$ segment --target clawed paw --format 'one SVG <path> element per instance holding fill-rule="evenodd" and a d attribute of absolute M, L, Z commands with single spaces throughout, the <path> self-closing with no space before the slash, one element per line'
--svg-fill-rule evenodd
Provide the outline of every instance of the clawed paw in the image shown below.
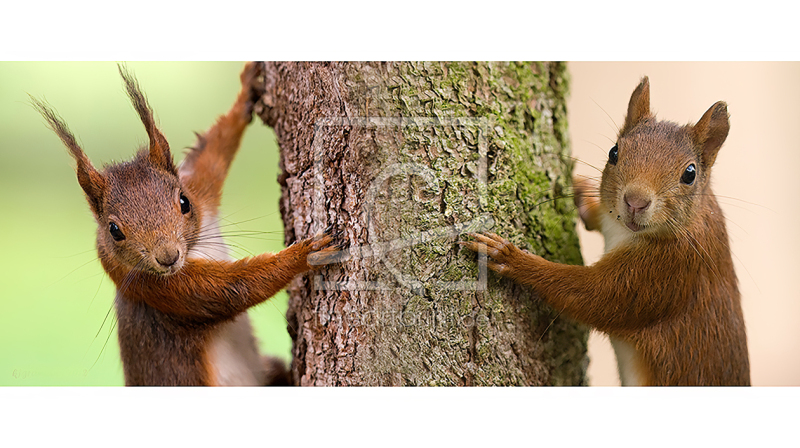
<path fill-rule="evenodd" d="M 321 233 L 312 238 L 310 242 L 310 247 L 311 251 L 307 257 L 307 261 L 310 266 L 316 266 L 336 263 L 341 261 L 347 257 L 347 252 L 343 250 L 347 245 L 343 238 L 342 232 L 332 232 L 332 227 L 328 227 Z"/>
<path fill-rule="evenodd" d="M 475 252 L 488 254 L 489 259 L 486 265 L 492 270 L 501 274 L 506 274 L 510 271 L 513 260 L 523 252 L 513 244 L 501 237 L 493 233 L 487 232 L 482 233 L 469 233 L 468 235 L 475 240 L 459 241 L 459 244 Z"/>
<path fill-rule="evenodd" d="M 259 77 L 263 75 L 264 69 L 264 62 L 256 61 L 252 61 L 246 63 L 244 68 L 240 76 L 241 85 L 246 88 L 253 88 L 258 80 Z"/>
<path fill-rule="evenodd" d="M 309 246 L 311 251 L 319 251 L 325 248 L 330 245 L 333 241 L 333 237 L 326 233 L 320 233 L 309 240 Z"/>
<path fill-rule="evenodd" d="M 263 79 L 259 79 L 264 75 L 264 62 L 251 61 L 246 64 L 240 76 L 243 97 L 239 96 L 241 101 L 246 99 L 245 110 L 245 115 L 251 119 L 253 111 L 255 105 L 264 94 L 264 84 Z"/>

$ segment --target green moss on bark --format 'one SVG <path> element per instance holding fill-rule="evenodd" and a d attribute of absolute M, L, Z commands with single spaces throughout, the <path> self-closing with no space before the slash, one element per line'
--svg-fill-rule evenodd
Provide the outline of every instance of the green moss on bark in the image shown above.
<path fill-rule="evenodd" d="M 447 123 L 456 118 L 481 119 L 484 126 L 403 127 L 402 132 L 403 143 L 396 162 L 428 165 L 439 182 L 438 199 L 413 207 L 397 203 L 394 211 L 410 232 L 463 222 L 489 213 L 495 220 L 493 231 L 550 260 L 572 264 L 582 264 L 575 228 L 576 214 L 570 200 L 559 198 L 570 183 L 571 167 L 567 142 L 565 98 L 568 82 L 564 64 L 530 63 L 409 63 L 396 66 L 398 78 L 404 80 L 389 90 L 394 101 L 385 101 L 381 112 L 386 116 L 409 117 L 435 117 Z M 586 329 L 556 314 L 526 291 L 490 274 L 489 289 L 477 301 L 460 294 L 437 290 L 434 281 L 451 281 L 477 277 L 475 254 L 454 248 L 451 241 L 435 241 L 414 249 L 414 257 L 407 257 L 404 273 L 425 271 L 421 267 L 434 265 L 439 267 L 423 286 L 435 296 L 432 307 L 457 316 L 480 316 L 474 322 L 476 334 L 470 362 L 474 384 L 528 384 L 521 359 L 531 356 L 544 360 L 549 384 L 584 384 Z M 496 341 L 511 334 L 539 340 L 533 344 L 502 341 L 507 346 L 540 353 L 519 353 L 514 361 L 498 361 Z M 453 349 L 463 349 L 464 328 L 453 324 L 445 328 L 446 342 Z M 518 315 L 527 316 L 529 330 L 508 332 L 506 326 L 518 325 Z M 478 174 L 486 175 L 486 190 L 479 190 Z M 408 309 L 416 312 L 421 299 L 411 298 Z M 487 159 L 486 173 L 478 173 L 481 156 Z"/>
<path fill-rule="evenodd" d="M 284 170 L 283 209 L 289 240 L 310 236 L 316 225 L 331 225 L 347 234 L 351 243 L 378 252 L 321 270 L 326 279 L 363 285 L 342 291 L 312 290 L 298 281 L 292 288 L 288 321 L 296 330 L 293 369 L 301 384 L 422 385 L 585 385 L 587 330 L 556 313 L 525 288 L 490 273 L 484 289 L 479 287 L 476 254 L 462 248 L 447 230 L 463 224 L 491 218 L 491 230 L 548 259 L 564 263 L 581 264 L 575 228 L 576 214 L 570 200 L 559 199 L 571 181 L 565 105 L 567 78 L 564 63 L 448 63 L 270 64 L 264 114 L 280 140 Z M 318 126 L 319 120 L 342 117 L 344 125 Z M 322 179 L 322 197 L 316 195 L 317 179 Z M 297 105 L 298 99 L 314 97 L 315 101 Z"/>

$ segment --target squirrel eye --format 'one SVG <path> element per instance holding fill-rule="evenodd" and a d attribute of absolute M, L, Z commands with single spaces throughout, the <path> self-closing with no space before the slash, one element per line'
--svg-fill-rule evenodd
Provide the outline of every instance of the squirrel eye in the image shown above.
<path fill-rule="evenodd" d="M 110 222 L 109 227 L 109 231 L 112 237 L 115 241 L 121 241 L 125 239 L 125 236 L 116 223 L 112 222 Z"/>
<path fill-rule="evenodd" d="M 608 162 L 612 165 L 616 165 L 618 161 L 618 146 L 614 145 L 609 152 L 609 158 Z"/>
<path fill-rule="evenodd" d="M 186 214 L 190 212 L 191 210 L 191 206 L 189 200 L 182 194 L 180 194 L 179 199 L 180 203 L 181 211 L 182 214 Z"/>
<path fill-rule="evenodd" d="M 681 182 L 687 185 L 691 185 L 694 181 L 696 177 L 696 168 L 694 164 L 690 164 L 686 169 L 683 174 L 681 178 Z"/>

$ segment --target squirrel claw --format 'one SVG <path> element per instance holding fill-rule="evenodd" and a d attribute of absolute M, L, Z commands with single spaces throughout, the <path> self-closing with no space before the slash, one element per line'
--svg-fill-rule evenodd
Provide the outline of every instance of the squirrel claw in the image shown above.
<path fill-rule="evenodd" d="M 245 109 L 246 121 L 249 123 L 252 119 L 252 115 L 256 104 L 261 98 L 265 92 L 264 82 L 262 78 L 264 74 L 264 63 L 253 61 L 247 63 L 240 76 L 240 80 L 243 92 L 239 95 L 245 95 L 245 97 L 240 96 L 240 101 L 245 101 Z"/>

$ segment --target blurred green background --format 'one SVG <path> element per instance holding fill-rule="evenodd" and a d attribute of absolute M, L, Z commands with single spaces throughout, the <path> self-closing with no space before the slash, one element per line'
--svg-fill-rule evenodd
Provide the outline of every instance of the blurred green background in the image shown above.
<path fill-rule="evenodd" d="M 146 134 L 124 91 L 114 62 L 0 62 L 0 291 L 0 385 L 124 385 L 118 349 L 113 302 L 115 287 L 103 272 L 94 248 L 96 226 L 75 176 L 73 162 L 61 142 L 30 105 L 27 94 L 46 100 L 65 120 L 96 167 L 130 158 L 138 148 L 148 142 Z M 193 131 L 202 132 L 232 105 L 239 88 L 240 62 L 136 62 L 127 64 L 138 79 L 169 142 L 176 162 L 182 161 L 184 149 L 195 142 Z M 273 131 L 254 118 L 225 184 L 220 215 L 228 229 L 265 232 L 257 237 L 228 239 L 236 258 L 263 252 L 276 252 L 283 247 L 283 228 L 278 210 L 279 188 L 277 182 L 278 150 Z M 291 342 L 285 328 L 286 294 L 282 293 L 250 311 L 262 352 L 290 359 Z"/>

